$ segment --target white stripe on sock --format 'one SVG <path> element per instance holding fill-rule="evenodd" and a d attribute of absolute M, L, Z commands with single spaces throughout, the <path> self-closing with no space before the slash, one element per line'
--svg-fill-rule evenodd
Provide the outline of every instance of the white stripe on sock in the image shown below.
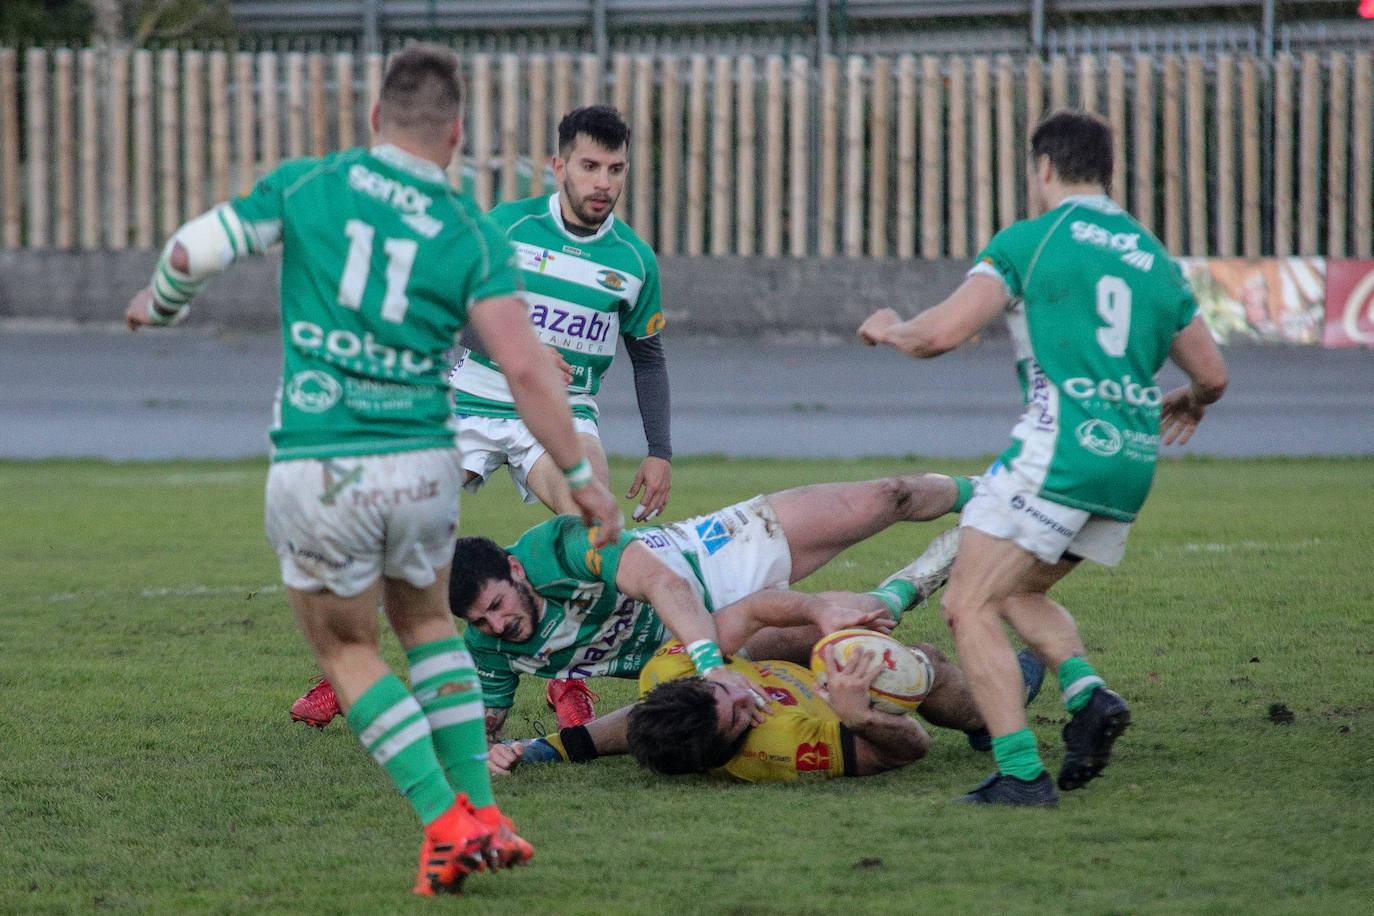
<path fill-rule="evenodd" d="M 1097 675 L 1089 675 L 1076 680 L 1063 690 L 1061 695 L 1064 702 L 1068 702 L 1071 698 L 1086 689 L 1096 686 L 1105 686 L 1105 681 Z"/>
<path fill-rule="evenodd" d="M 463 670 L 475 671 L 475 666 L 469 652 L 465 648 L 442 653 L 412 665 L 410 669 L 411 682 L 412 686 L 421 684 L 430 679 L 447 673 Z"/>
<path fill-rule="evenodd" d="M 427 740 L 431 734 L 431 730 L 428 720 L 422 717 L 404 728 L 371 752 L 373 757 L 379 765 L 384 766 L 394 757 L 421 740 Z"/>
<path fill-rule="evenodd" d="M 430 711 L 426 714 L 433 730 L 437 730 L 455 725 L 459 725 L 483 719 L 485 714 L 484 703 L 480 700 Z"/>
<path fill-rule="evenodd" d="M 370 751 L 373 744 L 394 727 L 418 715 L 423 718 L 424 713 L 416 699 L 408 693 L 405 697 L 383 712 L 368 725 L 359 735 L 360 740 Z"/>

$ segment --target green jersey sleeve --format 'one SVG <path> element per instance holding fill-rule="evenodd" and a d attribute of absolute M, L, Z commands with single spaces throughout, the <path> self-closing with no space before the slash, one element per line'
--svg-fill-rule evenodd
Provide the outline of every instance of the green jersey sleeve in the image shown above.
<path fill-rule="evenodd" d="M 517 673 L 512 669 L 509 657 L 494 650 L 476 629 L 469 627 L 464 632 L 464 639 L 476 667 L 481 685 L 484 705 L 493 708 L 509 708 L 513 705 L 518 679 Z"/>
<path fill-rule="evenodd" d="M 579 517 L 563 514 L 529 529 L 509 550 L 525 566 L 526 574 L 537 592 L 541 586 L 556 582 L 577 581 L 599 581 L 614 588 L 618 565 L 625 546 L 635 539 L 630 532 L 624 532 L 616 543 L 600 548 L 594 546 L 594 530 L 583 525 Z"/>
<path fill-rule="evenodd" d="M 301 179 L 313 173 L 322 161 L 315 159 L 293 159 L 285 162 L 259 180 L 248 194 L 229 202 L 229 206 L 242 223 L 242 235 L 227 227 L 229 236 L 235 247 L 235 256 L 240 257 L 246 254 L 260 254 L 280 237 L 288 191 Z"/>
<path fill-rule="evenodd" d="M 483 253 L 482 257 L 473 259 L 471 271 L 466 287 L 471 292 L 467 305 L 490 298 L 513 295 L 524 289 L 514 250 L 503 231 L 486 215 L 474 214 L 477 224 L 475 240 Z"/>
<path fill-rule="evenodd" d="M 1031 221 L 1017 222 L 996 234 L 977 256 L 975 270 L 991 268 L 1002 279 L 1012 299 L 1018 300 L 1024 297 L 1024 279 L 1021 268 L 1026 264 L 1025 241 L 1028 234 L 1025 230 Z"/>
<path fill-rule="evenodd" d="M 1181 266 L 1176 260 L 1171 258 L 1166 260 L 1170 277 L 1178 292 L 1178 308 L 1177 313 L 1179 318 L 1176 330 L 1180 331 L 1188 325 L 1196 315 L 1199 307 L 1191 285 L 1183 274 Z"/>
<path fill-rule="evenodd" d="M 621 333 L 634 338 L 642 338 L 652 336 L 660 332 L 664 326 L 659 268 L 655 255 L 647 245 L 637 245 L 636 249 L 643 260 L 645 271 L 644 282 L 635 301 L 624 303 L 621 310 Z"/>

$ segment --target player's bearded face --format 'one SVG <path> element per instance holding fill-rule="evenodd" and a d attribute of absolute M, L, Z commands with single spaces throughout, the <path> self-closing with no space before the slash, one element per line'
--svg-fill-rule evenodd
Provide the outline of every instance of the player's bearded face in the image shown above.
<path fill-rule="evenodd" d="M 628 163 L 626 145 L 614 150 L 607 150 L 588 137 L 578 134 L 566 159 L 557 156 L 554 161 L 555 177 L 559 181 L 564 219 L 587 228 L 598 228 L 611 213 L 624 188 Z"/>
<path fill-rule="evenodd" d="M 525 642 L 532 637 L 536 629 L 539 612 L 539 599 L 532 587 L 525 580 L 490 580 L 482 589 L 473 605 L 464 616 L 480 633 L 510 642 Z"/>

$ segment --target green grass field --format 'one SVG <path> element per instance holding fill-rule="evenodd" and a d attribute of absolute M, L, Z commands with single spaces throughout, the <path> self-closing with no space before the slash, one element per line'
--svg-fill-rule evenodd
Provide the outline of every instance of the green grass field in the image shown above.
<path fill-rule="evenodd" d="M 1135 718 L 1103 780 L 1063 797 L 1057 811 L 971 809 L 949 803 L 992 769 L 957 733 L 940 732 L 927 759 L 887 776 L 814 785 L 740 786 L 650 777 L 626 759 L 524 769 L 498 783 L 498 796 L 538 851 L 530 868 L 471 879 L 463 899 L 411 897 L 419 833 L 413 814 L 339 721 L 321 733 L 289 722 L 285 710 L 316 672 L 289 613 L 260 524 L 265 461 L 114 464 L 91 462 L 0 463 L 6 515 L 0 530 L 0 698 L 0 913 L 619 913 L 1367 913 L 1374 876 L 1374 581 L 1373 460 L 1166 461 L 1119 570 L 1084 567 L 1056 592 L 1077 617 L 1096 666 L 1133 705 Z M 692 458 L 679 461 L 669 516 L 675 519 L 787 486 L 926 468 L 969 474 L 981 465 L 951 461 L 735 461 Z M 848 552 L 801 587 L 867 589 L 918 551 L 949 520 L 894 529 Z M 463 530 L 507 541 L 544 516 L 503 482 L 464 502 Z M 1051 680 L 1030 711 L 1047 763 L 1057 772 L 1063 711 Z M 516 737 L 552 723 L 538 682 L 524 685 L 506 731 Z M 950 646 L 934 609 L 908 615 L 898 634 Z M 597 681 L 605 709 L 631 698 L 629 681 Z M 612 473 L 622 488 L 633 465 L 616 461 Z"/>

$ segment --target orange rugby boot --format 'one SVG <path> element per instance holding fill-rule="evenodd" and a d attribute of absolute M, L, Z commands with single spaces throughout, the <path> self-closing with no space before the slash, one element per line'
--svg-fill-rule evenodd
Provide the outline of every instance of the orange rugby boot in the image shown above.
<path fill-rule="evenodd" d="M 484 854 L 492 839 L 492 829 L 478 821 L 466 795 L 459 795 L 453 806 L 437 819 L 425 827 L 417 880 L 413 893 L 430 896 L 441 893 L 452 894 L 461 893 L 463 883 L 469 874 L 483 869 L 485 865 Z"/>
<path fill-rule="evenodd" d="M 493 832 L 485 854 L 486 862 L 491 871 L 527 864 L 532 858 L 534 853 L 532 845 L 526 840 L 516 834 L 513 821 L 501 814 L 495 804 L 476 810 L 475 814 L 478 821 Z"/>

